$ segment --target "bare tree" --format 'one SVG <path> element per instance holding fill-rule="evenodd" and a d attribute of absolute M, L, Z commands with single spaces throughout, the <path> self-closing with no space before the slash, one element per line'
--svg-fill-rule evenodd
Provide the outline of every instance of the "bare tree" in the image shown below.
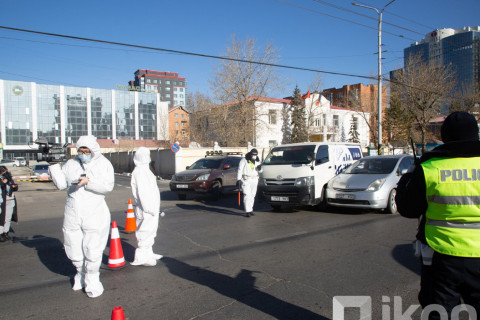
<path fill-rule="evenodd" d="M 190 113 L 191 111 L 190 120 L 190 140 L 198 143 L 202 145 L 214 145 L 211 137 L 211 130 L 209 120 L 211 116 L 211 112 L 213 105 L 211 98 L 207 96 L 202 94 L 198 92 L 192 93 L 187 94 L 187 107 Z"/>
<path fill-rule="evenodd" d="M 471 113 L 478 114 L 480 110 L 480 82 L 475 84 L 469 84 L 471 85 L 462 84 L 460 89 L 455 96 L 453 102 L 451 106 L 450 111 L 463 111 Z"/>
<path fill-rule="evenodd" d="M 423 62 L 420 55 L 413 55 L 406 63 L 404 71 L 399 73 L 392 85 L 400 100 L 401 106 L 404 112 L 411 114 L 415 124 L 414 127 L 420 134 L 422 145 L 422 153 L 425 152 L 426 140 L 430 132 L 430 121 L 440 115 L 441 108 L 447 106 L 456 83 L 455 82 L 456 76 L 451 67 L 452 66 L 440 66 L 433 62 L 435 61 Z"/>
<path fill-rule="evenodd" d="M 320 103 L 321 95 L 322 79 L 318 73 L 312 81 L 308 88 L 311 93 L 312 99 L 306 99 L 305 102 L 306 126 L 307 127 L 308 137 L 307 141 L 311 141 L 311 135 L 318 133 L 319 128 L 315 124 L 315 120 L 321 116 L 321 107 Z"/>
<path fill-rule="evenodd" d="M 266 124 L 259 121 L 260 115 L 255 103 L 259 97 L 267 96 L 272 92 L 278 90 L 284 83 L 279 77 L 277 70 L 269 64 L 275 64 L 279 58 L 276 48 L 271 44 L 267 44 L 263 50 L 258 48 L 254 39 L 247 39 L 241 42 L 232 36 L 231 42 L 227 49 L 225 56 L 229 58 L 248 61 L 254 61 L 259 63 L 252 63 L 228 60 L 223 60 L 215 69 L 211 86 L 218 103 L 223 106 L 214 112 L 215 117 L 210 120 L 215 122 L 216 134 L 227 139 L 229 145 L 245 144 L 249 141 L 255 145 L 255 131 L 257 126 Z"/>

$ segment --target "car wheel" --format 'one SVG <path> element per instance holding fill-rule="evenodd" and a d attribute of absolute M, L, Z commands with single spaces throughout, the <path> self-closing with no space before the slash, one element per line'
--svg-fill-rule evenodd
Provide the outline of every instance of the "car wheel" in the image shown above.
<path fill-rule="evenodd" d="M 212 196 L 214 201 L 218 201 L 220 199 L 222 184 L 220 181 L 215 181 L 212 187 Z"/>
<path fill-rule="evenodd" d="M 395 200 L 396 193 L 396 189 L 392 189 L 389 195 L 389 198 L 387 206 L 388 207 L 384 210 L 388 213 L 391 214 L 395 214 L 398 212 L 397 207 Z"/>
<path fill-rule="evenodd" d="M 181 200 L 186 200 L 187 196 L 186 194 L 177 194 L 178 199 Z"/>

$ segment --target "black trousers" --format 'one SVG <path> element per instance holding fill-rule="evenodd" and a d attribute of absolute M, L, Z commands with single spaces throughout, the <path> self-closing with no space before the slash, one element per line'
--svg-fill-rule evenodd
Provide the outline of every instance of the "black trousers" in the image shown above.
<path fill-rule="evenodd" d="M 472 306 L 480 316 L 480 258 L 472 258 L 451 256 L 442 254 L 435 252 L 433 256 L 433 260 L 431 268 L 432 276 L 432 303 L 440 305 L 444 307 L 450 317 L 452 309 L 461 304 L 461 299 L 463 299 L 463 303 Z M 437 314 L 432 313 L 430 319 L 440 319 Z"/>

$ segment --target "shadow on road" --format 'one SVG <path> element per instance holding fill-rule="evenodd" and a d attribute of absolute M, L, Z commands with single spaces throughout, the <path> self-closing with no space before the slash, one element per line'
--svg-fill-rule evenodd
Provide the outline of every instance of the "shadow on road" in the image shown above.
<path fill-rule="evenodd" d="M 414 256 L 412 244 L 402 244 L 394 247 L 392 251 L 392 256 L 397 262 L 413 272 L 420 275 L 421 271 L 421 264 L 420 259 Z"/>
<path fill-rule="evenodd" d="M 30 248 L 34 248 L 37 252 L 39 258 L 42 263 L 52 272 L 65 276 L 72 276 L 76 274 L 76 270 L 66 255 L 64 249 L 63 244 L 60 240 L 55 238 L 47 237 L 40 235 L 34 235 L 31 240 L 26 240 L 20 241 L 22 245 Z"/>
<path fill-rule="evenodd" d="M 201 211 L 217 213 L 224 214 L 242 216 L 244 215 L 243 211 L 241 212 L 234 211 L 223 208 L 220 208 L 203 205 L 197 204 L 191 204 L 193 205 L 187 204 L 177 204 L 177 207 L 184 210 L 195 211 Z"/>
<path fill-rule="evenodd" d="M 197 267 L 172 258 L 165 257 L 161 260 L 167 267 L 170 273 L 177 276 L 209 288 L 225 296 L 256 309 L 277 319 L 300 319 L 304 320 L 308 319 L 329 320 L 309 310 L 279 299 L 267 293 L 261 291 L 255 287 L 255 278 L 252 271 L 244 269 L 234 278 L 208 270 Z"/>

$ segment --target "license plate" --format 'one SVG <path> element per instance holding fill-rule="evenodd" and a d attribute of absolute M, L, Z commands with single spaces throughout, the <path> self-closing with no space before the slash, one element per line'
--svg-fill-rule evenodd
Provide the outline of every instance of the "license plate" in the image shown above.
<path fill-rule="evenodd" d="M 275 196 L 271 196 L 271 201 L 279 201 L 288 202 L 289 200 L 289 198 L 287 197 Z"/>
<path fill-rule="evenodd" d="M 353 200 L 355 199 L 355 195 L 351 194 L 336 194 L 336 198 L 340 199 L 344 199 Z"/>
<path fill-rule="evenodd" d="M 184 189 L 188 188 L 188 185 L 184 184 L 177 184 L 176 187 L 180 189 Z"/>

